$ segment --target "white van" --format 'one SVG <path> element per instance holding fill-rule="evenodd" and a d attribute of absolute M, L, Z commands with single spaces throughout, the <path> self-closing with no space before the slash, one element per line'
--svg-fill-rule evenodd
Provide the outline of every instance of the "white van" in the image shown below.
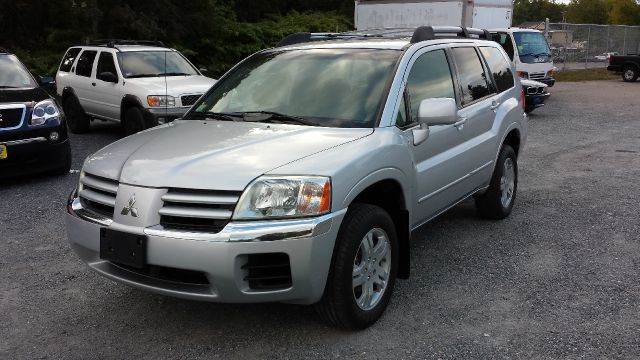
<path fill-rule="evenodd" d="M 555 82 L 554 76 L 556 71 L 552 61 L 550 48 L 543 34 L 538 30 L 518 28 L 510 28 L 506 29 L 494 29 L 488 30 L 492 33 L 493 40 L 500 43 L 513 62 L 519 77 L 541 82 L 549 86 L 553 86 Z"/>

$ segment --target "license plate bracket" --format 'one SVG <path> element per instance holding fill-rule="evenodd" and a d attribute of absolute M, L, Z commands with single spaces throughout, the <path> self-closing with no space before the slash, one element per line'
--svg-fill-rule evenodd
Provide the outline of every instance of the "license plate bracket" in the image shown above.
<path fill-rule="evenodd" d="M 104 228 L 100 228 L 100 258 L 106 260 L 140 269 L 146 267 L 147 247 L 147 237 L 143 235 L 131 234 Z"/>

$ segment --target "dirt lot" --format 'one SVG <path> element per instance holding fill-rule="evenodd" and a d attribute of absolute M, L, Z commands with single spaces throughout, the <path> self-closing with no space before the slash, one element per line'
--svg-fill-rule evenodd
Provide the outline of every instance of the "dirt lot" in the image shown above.
<path fill-rule="evenodd" d="M 530 118 L 529 141 L 520 160 L 520 187 L 513 215 L 505 221 L 492 222 L 476 219 L 472 203 L 461 204 L 424 228 L 412 244 L 412 275 L 409 280 L 399 282 L 387 313 L 375 326 L 360 332 L 337 331 L 318 322 L 310 308 L 277 304 L 247 305 L 222 305 L 187 301 L 154 295 L 111 282 L 89 271 L 74 255 L 67 244 L 62 212 L 67 194 L 77 181 L 77 175 L 20 179 L 0 185 L 0 358 L 244 358 L 596 358 L 637 358 L 640 348 L 640 125 L 639 113 L 640 83 L 628 84 L 617 80 L 585 83 L 559 83 L 546 107 L 535 111 Z M 76 170 L 86 155 L 119 137 L 113 126 L 100 126 L 90 134 L 73 137 Z"/>

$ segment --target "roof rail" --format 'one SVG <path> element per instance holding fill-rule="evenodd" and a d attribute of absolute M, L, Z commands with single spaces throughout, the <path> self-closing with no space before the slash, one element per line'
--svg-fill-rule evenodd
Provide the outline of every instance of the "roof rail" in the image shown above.
<path fill-rule="evenodd" d="M 415 43 L 428 40 L 436 39 L 440 35 L 446 37 L 446 35 L 454 35 L 455 37 L 468 38 L 473 38 L 474 34 L 479 39 L 491 39 L 491 36 L 488 30 L 482 29 L 451 26 L 440 26 L 436 27 L 428 26 L 422 26 L 415 30 L 411 39 L 411 43 Z"/>
<path fill-rule="evenodd" d="M 276 46 L 279 47 L 315 41 L 338 39 L 388 38 L 402 38 L 411 37 L 411 43 L 413 43 L 451 36 L 454 37 L 466 38 L 491 39 L 491 35 L 487 30 L 454 26 L 423 26 L 416 28 L 397 28 L 375 29 L 360 31 L 355 31 L 340 33 L 316 33 L 304 32 L 291 34 L 282 39 Z"/>
<path fill-rule="evenodd" d="M 112 39 L 97 39 L 99 40 L 87 41 L 85 45 L 94 46 L 105 46 L 110 48 L 114 48 L 119 45 L 139 45 L 154 46 L 165 47 L 164 43 L 160 41 L 146 40 L 134 40 Z"/>
<path fill-rule="evenodd" d="M 11 53 L 6 49 L 2 47 L 0 47 L 0 53 L 4 53 L 9 54 Z"/>

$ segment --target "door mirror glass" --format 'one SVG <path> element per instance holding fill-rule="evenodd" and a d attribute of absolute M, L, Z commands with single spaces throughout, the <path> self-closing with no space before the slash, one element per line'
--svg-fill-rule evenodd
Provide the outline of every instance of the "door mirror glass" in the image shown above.
<path fill-rule="evenodd" d="M 100 80 L 107 82 L 116 83 L 118 82 L 118 78 L 117 77 L 114 73 L 110 72 L 103 72 L 99 74 L 98 74 L 97 78 Z"/>
<path fill-rule="evenodd" d="M 39 76 L 38 79 L 40 86 L 51 86 L 55 84 L 55 80 L 52 76 L 48 75 L 43 75 L 45 76 Z"/>
<path fill-rule="evenodd" d="M 430 126 L 431 125 L 450 125 L 457 122 L 457 107 L 455 99 L 451 98 L 429 98 L 431 99 L 426 99 L 421 102 L 419 108 L 418 122 L 422 125 Z"/>

